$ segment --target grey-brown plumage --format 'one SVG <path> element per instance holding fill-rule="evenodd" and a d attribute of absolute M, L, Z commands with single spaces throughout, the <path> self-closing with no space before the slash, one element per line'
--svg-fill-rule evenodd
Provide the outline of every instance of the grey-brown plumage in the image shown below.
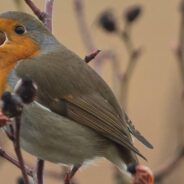
<path fill-rule="evenodd" d="M 20 60 L 16 67 L 16 72 L 19 77 L 23 78 L 27 76 L 31 78 L 38 86 L 38 94 L 35 102 L 25 107 L 22 119 L 22 145 L 26 150 L 39 157 L 55 162 L 61 162 L 67 164 L 80 164 L 88 160 L 94 159 L 96 157 L 105 157 L 120 167 L 122 163 L 136 162 L 136 158 L 135 153 L 144 158 L 144 156 L 133 146 L 130 134 L 132 134 L 148 147 L 152 148 L 152 145 L 136 130 L 127 116 L 121 109 L 111 90 L 101 77 L 89 66 L 75 54 L 66 48 L 55 39 L 53 35 L 46 30 L 43 25 L 31 16 L 23 13 L 12 12 L 3 14 L 0 17 L 16 19 L 18 17 L 22 24 L 26 27 L 28 36 L 32 37 L 40 46 L 40 51 L 38 55 L 28 59 Z"/>

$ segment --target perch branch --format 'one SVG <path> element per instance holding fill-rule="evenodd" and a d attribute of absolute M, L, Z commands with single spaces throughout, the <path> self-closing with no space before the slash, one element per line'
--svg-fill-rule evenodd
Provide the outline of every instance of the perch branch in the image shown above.
<path fill-rule="evenodd" d="M 20 117 L 16 117 L 15 120 L 15 137 L 14 146 L 15 152 L 19 161 L 21 171 L 23 176 L 24 182 L 25 184 L 29 184 L 29 181 L 25 166 L 21 150 L 20 145 L 20 125 L 21 127 Z"/>

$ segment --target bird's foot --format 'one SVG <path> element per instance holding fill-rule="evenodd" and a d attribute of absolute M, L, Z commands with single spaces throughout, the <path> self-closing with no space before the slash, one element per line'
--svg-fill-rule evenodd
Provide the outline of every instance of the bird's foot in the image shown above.
<path fill-rule="evenodd" d="M 0 128 L 6 125 L 10 120 L 7 116 L 5 116 L 0 110 Z"/>
<path fill-rule="evenodd" d="M 152 171 L 147 167 L 143 165 L 137 165 L 135 169 L 136 171 L 134 176 L 134 180 L 133 178 L 134 181 L 133 184 L 154 184 L 154 179 Z"/>

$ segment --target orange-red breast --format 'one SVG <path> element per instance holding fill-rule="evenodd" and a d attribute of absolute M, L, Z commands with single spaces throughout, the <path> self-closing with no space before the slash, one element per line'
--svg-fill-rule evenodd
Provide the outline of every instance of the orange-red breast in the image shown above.
<path fill-rule="evenodd" d="M 38 92 L 35 101 L 30 104 L 25 106 L 22 116 L 21 135 L 21 145 L 25 150 L 39 158 L 56 163 L 78 166 L 98 157 L 105 157 L 124 171 L 128 163 L 137 162 L 136 154 L 144 158 L 144 157 L 134 146 L 131 139 L 131 134 L 138 138 L 147 147 L 152 148 L 152 146 L 134 127 L 124 111 L 122 111 L 114 95 L 108 86 L 96 72 L 77 55 L 57 41 L 57 39 L 34 17 L 25 13 L 17 12 L 7 12 L 0 15 L 0 74 L 0 95 L 8 84 L 13 87 L 18 79 L 28 77 L 35 81 L 38 87 Z"/>

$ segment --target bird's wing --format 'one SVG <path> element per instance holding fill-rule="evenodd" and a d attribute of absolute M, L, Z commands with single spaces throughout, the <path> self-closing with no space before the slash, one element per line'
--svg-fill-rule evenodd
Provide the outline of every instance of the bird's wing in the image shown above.
<path fill-rule="evenodd" d="M 50 109 L 55 112 L 81 124 L 88 127 L 93 129 L 100 134 L 126 148 L 133 151 L 143 158 L 145 159 L 145 157 L 133 146 L 130 135 L 128 129 L 128 127 L 124 124 L 119 123 L 121 120 L 112 107 L 108 102 L 107 100 L 95 93 L 93 94 L 91 93 L 87 95 L 78 95 L 76 96 L 72 95 L 68 95 L 59 100 L 52 101 L 49 106 Z"/>
<path fill-rule="evenodd" d="M 147 147 L 151 149 L 153 149 L 153 147 L 151 143 L 137 130 L 133 124 L 133 122 L 131 121 L 126 113 L 127 112 L 123 112 L 123 117 L 122 115 L 124 122 L 126 122 L 127 125 L 130 133 L 142 143 Z"/>
<path fill-rule="evenodd" d="M 119 108 L 111 91 L 107 86 L 103 80 L 86 64 L 81 61 L 77 63 L 77 59 L 75 64 L 68 61 L 63 65 L 63 60 L 59 62 L 56 58 L 52 61 L 47 58 L 38 61 L 30 60 L 22 61 L 17 68 L 17 73 L 19 77 L 29 76 L 35 81 L 38 86 L 38 98 L 39 102 L 52 110 L 53 112 L 57 113 L 93 129 L 109 139 L 135 152 L 139 155 L 144 158 L 137 149 L 133 146 L 130 134 L 128 125 L 122 118 Z"/>

